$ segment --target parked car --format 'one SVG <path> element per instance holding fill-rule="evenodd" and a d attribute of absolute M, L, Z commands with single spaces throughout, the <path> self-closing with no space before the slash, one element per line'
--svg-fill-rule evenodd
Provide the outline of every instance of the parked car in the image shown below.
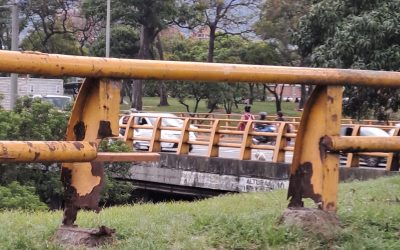
<path fill-rule="evenodd" d="M 386 131 L 380 128 L 374 127 L 361 127 L 359 131 L 359 136 L 372 136 L 387 137 L 391 136 Z M 361 156 L 360 159 L 369 167 L 378 167 L 380 163 L 383 163 L 385 158 L 381 157 L 369 156 Z M 341 129 L 341 135 L 344 136 L 351 136 L 351 135 L 353 131 L 353 127 L 346 126 L 342 126 Z"/>
<path fill-rule="evenodd" d="M 143 125 L 154 126 L 155 122 L 158 117 L 162 117 L 161 126 L 166 127 L 174 127 L 183 128 L 183 120 L 178 118 L 176 115 L 167 113 L 133 113 L 135 114 L 124 115 L 120 118 L 119 123 L 121 125 L 127 123 L 130 116 L 134 116 L 133 120 L 135 125 Z M 180 139 L 181 135 L 181 131 L 169 130 L 161 130 L 161 139 Z M 140 129 L 136 128 L 134 131 L 134 136 L 150 138 L 152 137 L 153 129 Z M 149 146 L 149 141 L 139 141 L 135 140 L 134 145 L 135 149 L 140 150 L 148 150 Z M 162 150 L 169 150 L 177 148 L 178 144 L 179 143 L 161 142 L 161 146 Z M 194 132 L 189 132 L 189 140 L 196 140 L 196 136 Z M 120 137 L 125 133 L 125 128 L 120 128 Z M 193 147 L 190 144 L 189 149 L 191 151 Z M 197 128 L 193 125 L 190 125 L 191 128 Z"/>
<path fill-rule="evenodd" d="M 68 96 L 60 95 L 34 95 L 33 98 L 40 98 L 42 101 L 47 102 L 53 105 L 56 109 L 61 110 L 65 110 L 68 105 L 71 105 L 72 101 L 72 98 Z"/>

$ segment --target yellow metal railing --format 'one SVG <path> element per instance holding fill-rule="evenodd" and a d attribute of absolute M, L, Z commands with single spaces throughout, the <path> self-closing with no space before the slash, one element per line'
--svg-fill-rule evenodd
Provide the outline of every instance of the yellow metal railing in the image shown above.
<path fill-rule="evenodd" d="M 303 207 L 303 198 L 312 198 L 324 211 L 336 211 L 337 191 L 339 172 L 339 153 L 357 153 L 361 150 L 368 152 L 378 149 L 385 153 L 400 151 L 400 137 L 378 137 L 368 141 L 360 137 L 341 137 L 340 132 L 342 109 L 342 99 L 343 85 L 355 85 L 375 87 L 400 87 L 400 72 L 393 72 L 358 70 L 309 68 L 249 65 L 225 64 L 103 58 L 46 54 L 34 52 L 22 52 L 0 51 L 0 72 L 7 73 L 33 74 L 47 76 L 77 76 L 86 77 L 73 108 L 66 135 L 66 141 L 80 141 L 96 144 L 104 138 L 118 135 L 118 118 L 121 83 L 117 79 L 127 78 L 134 79 L 170 80 L 221 82 L 283 83 L 288 84 L 312 84 L 316 86 L 304 109 L 300 124 L 297 130 L 288 194 L 290 207 Z M 77 211 L 81 208 L 99 209 L 97 202 L 103 182 L 102 166 L 94 161 L 88 162 L 63 163 L 62 178 L 66 192 L 65 210 L 63 224 L 72 225 L 76 218 Z M 223 134 L 243 136 L 240 146 L 240 159 L 248 159 L 252 149 L 259 147 L 252 144 L 251 136 L 255 135 L 252 129 L 252 122 L 247 123 L 246 129 L 242 132 L 219 128 L 225 122 L 224 126 L 233 126 L 225 119 L 215 119 L 209 128 L 196 128 L 210 131 L 210 140 L 206 142 L 190 141 L 190 129 L 190 120 L 184 120 L 182 135 L 178 143 L 178 152 L 183 154 L 188 152 L 190 144 L 205 143 L 209 146 L 208 156 L 213 157 L 218 156 L 219 146 L 239 146 L 234 143 L 223 142 Z M 280 123 L 276 137 L 277 151 L 275 159 L 280 162 L 287 146 L 285 137 L 291 137 L 286 133 L 285 123 Z M 153 130 L 150 151 L 159 151 L 162 138 L 162 119 L 158 117 Z M 125 139 L 135 138 L 133 130 L 125 134 Z M 14 146 L 5 144 L 7 150 Z M 169 139 L 169 142 L 176 143 L 176 140 Z M 27 150 L 20 155 L 28 154 Z M 83 160 L 80 156 L 77 161 Z"/>

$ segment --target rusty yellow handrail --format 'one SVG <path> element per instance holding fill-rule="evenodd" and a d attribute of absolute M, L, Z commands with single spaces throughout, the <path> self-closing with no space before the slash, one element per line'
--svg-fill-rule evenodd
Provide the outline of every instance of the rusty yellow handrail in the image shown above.
<path fill-rule="evenodd" d="M 30 52 L 0 51 L 0 72 L 11 73 L 36 74 L 46 76 L 81 76 L 86 78 L 79 92 L 67 127 L 66 140 L 75 141 L 98 142 L 105 138 L 115 136 L 119 133 L 117 124 L 121 83 L 118 79 L 127 78 L 161 80 L 181 80 L 217 82 L 243 82 L 266 83 L 305 84 L 317 85 L 305 106 L 300 124 L 296 130 L 296 143 L 290 173 L 288 195 L 290 207 L 303 207 L 303 198 L 312 198 L 324 211 L 336 211 L 338 181 L 339 177 L 339 155 L 321 142 L 323 137 L 332 140 L 339 136 L 342 114 L 342 100 L 343 84 L 382 87 L 400 87 L 400 72 L 393 72 L 339 69 L 331 69 L 270 66 L 162 61 L 104 58 L 59 55 Z M 64 225 L 73 225 L 79 208 L 99 209 L 98 205 L 99 195 L 104 178 L 101 165 L 94 162 L 63 163 L 62 177 L 66 192 Z M 218 156 L 219 146 L 228 144 L 221 139 L 225 132 L 221 125 L 230 126 L 229 122 L 217 118 L 210 129 L 209 149 L 207 154 L 210 158 Z M 250 159 L 253 146 L 252 139 L 252 122 L 248 122 L 242 134 L 242 142 L 240 146 L 240 159 Z M 285 123 L 281 123 L 276 139 L 276 146 L 274 150 L 274 161 L 281 161 L 285 151 L 292 149 L 286 143 Z M 189 120 L 185 120 L 185 125 L 182 129 L 183 136 L 179 140 L 178 152 L 187 154 L 188 144 L 193 143 L 188 136 Z M 153 134 L 150 151 L 158 151 L 162 142 L 159 118 L 157 124 L 153 129 Z M 133 144 L 134 132 L 130 118 L 124 138 L 128 143 Z M 353 146 L 366 148 L 372 146 L 359 139 Z M 390 152 L 387 161 L 393 165 L 394 158 L 390 159 Z M 350 153 L 353 159 L 357 158 L 357 153 Z"/>
<path fill-rule="evenodd" d="M 34 74 L 53 76 L 75 76 L 97 78 L 124 78 L 170 80 L 178 80 L 236 82 L 284 83 L 289 84 L 339 85 L 347 84 L 356 85 L 375 86 L 396 87 L 400 86 L 400 72 L 394 72 L 339 69 L 306 68 L 296 67 L 250 65 L 229 64 L 186 62 L 181 62 L 146 60 L 89 57 L 39 53 L 37 52 L 18 52 L 1 50 L 0 55 L 0 72 L 9 73 Z"/>

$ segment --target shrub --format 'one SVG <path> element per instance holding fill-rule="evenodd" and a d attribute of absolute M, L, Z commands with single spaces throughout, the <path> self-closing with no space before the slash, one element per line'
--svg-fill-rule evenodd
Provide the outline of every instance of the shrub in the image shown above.
<path fill-rule="evenodd" d="M 12 209 L 35 210 L 46 210 L 47 206 L 39 200 L 39 197 L 35 193 L 35 188 L 27 186 L 22 186 L 17 182 L 14 181 L 7 186 L 0 186 L 0 209 Z"/>

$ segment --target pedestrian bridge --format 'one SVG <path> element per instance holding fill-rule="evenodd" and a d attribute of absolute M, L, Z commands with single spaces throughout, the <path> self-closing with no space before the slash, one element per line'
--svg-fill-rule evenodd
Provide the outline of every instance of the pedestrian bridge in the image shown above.
<path fill-rule="evenodd" d="M 135 144 L 144 143 L 147 147 L 137 147 L 142 152 L 171 152 L 181 155 L 189 155 L 228 158 L 243 160 L 258 160 L 279 163 L 291 163 L 293 158 L 293 152 L 300 121 L 300 117 L 289 117 L 284 119 L 287 121 L 274 121 L 275 117 L 270 116 L 265 120 L 253 120 L 249 120 L 245 131 L 238 131 L 238 125 L 241 121 L 240 115 L 224 114 L 198 114 L 176 113 L 176 117 L 167 114 L 163 115 L 158 113 L 153 115 L 149 113 L 144 114 L 139 112 L 128 115 L 122 115 L 124 122 L 120 123 L 119 127 L 122 134 L 116 139 L 125 141 L 131 149 L 135 149 Z M 366 165 L 372 167 L 383 167 L 388 171 L 399 171 L 399 162 L 396 152 L 360 152 L 354 153 L 342 154 L 341 166 L 357 167 L 368 164 L 363 160 L 374 157 L 380 160 L 381 165 Z M 341 127 L 350 130 L 349 136 L 360 136 L 361 129 L 376 128 L 387 132 L 387 136 L 395 137 L 399 136 L 399 128 L 394 124 L 400 124 L 400 121 L 386 121 L 386 125 L 382 125 L 382 121 L 373 120 L 357 121 L 350 119 L 343 119 Z M 276 128 L 274 132 L 261 132 L 254 129 L 261 124 L 267 124 Z M 154 124 L 139 125 L 137 121 L 144 118 L 155 121 Z M 169 137 L 166 131 L 177 131 L 180 136 L 176 138 Z M 175 147 L 162 147 L 163 143 L 175 144 Z M 174 126 L 170 126 L 168 122 L 163 121 L 178 120 L 180 122 L 173 122 Z M 263 142 L 258 142 L 260 138 L 268 138 Z M 195 133 L 195 137 L 190 138 L 189 133 Z M 141 131 L 149 131 L 144 133 Z"/>
<path fill-rule="evenodd" d="M 238 131 L 237 126 L 241 122 L 240 115 L 224 114 L 199 114 L 177 113 L 175 118 L 168 114 L 164 116 L 158 114 L 140 113 L 125 115 L 119 119 L 125 121 L 119 125 L 123 134 L 114 139 L 125 141 L 133 150 L 135 143 L 139 141 L 149 147 L 142 147 L 136 152 L 151 153 L 156 153 L 153 160 L 138 162 L 133 163 L 128 175 L 119 178 L 132 181 L 138 189 L 149 191 L 204 197 L 229 192 L 241 192 L 268 191 L 278 188 L 288 188 L 289 184 L 290 166 L 292 162 L 294 146 L 301 118 L 289 117 L 284 121 L 274 121 L 274 117 L 267 117 L 267 120 L 251 120 L 245 131 Z M 341 155 L 341 165 L 339 179 L 345 181 L 354 179 L 363 180 L 398 173 L 398 154 L 393 152 L 360 152 Z M 388 132 L 388 136 L 398 136 L 397 121 L 387 121 L 387 125 L 381 125 L 382 122 L 373 120 L 359 121 L 348 119 L 342 119 L 342 127 L 351 128 L 352 136 L 359 136 L 361 128 L 377 128 Z M 258 125 L 266 123 L 276 127 L 276 132 L 258 132 L 253 129 Z M 376 158 L 382 162 L 374 166 L 366 166 L 366 158 Z M 170 138 L 164 133 L 167 131 L 179 131 L 181 136 L 177 138 Z M 162 126 L 164 120 L 176 119 L 182 122 L 173 122 L 176 126 Z M 156 122 L 153 124 L 139 125 L 137 121 L 145 118 Z M 258 143 L 256 139 L 260 137 L 269 137 L 268 143 Z M 163 143 L 172 143 L 176 148 L 162 148 Z M 187 133 L 196 133 L 197 137 L 190 139 Z M 142 130 L 148 130 L 148 133 L 141 133 Z M 147 137 L 140 136 L 146 134 Z"/>

